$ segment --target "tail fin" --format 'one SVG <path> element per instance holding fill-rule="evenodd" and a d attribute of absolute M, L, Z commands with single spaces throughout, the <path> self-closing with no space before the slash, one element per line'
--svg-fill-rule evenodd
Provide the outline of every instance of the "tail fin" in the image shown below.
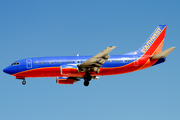
<path fill-rule="evenodd" d="M 164 41 L 165 34 L 167 26 L 168 25 L 159 25 L 154 31 L 143 45 L 139 50 L 142 54 L 147 55 L 153 55 L 161 52 L 162 50 L 163 45 Z"/>

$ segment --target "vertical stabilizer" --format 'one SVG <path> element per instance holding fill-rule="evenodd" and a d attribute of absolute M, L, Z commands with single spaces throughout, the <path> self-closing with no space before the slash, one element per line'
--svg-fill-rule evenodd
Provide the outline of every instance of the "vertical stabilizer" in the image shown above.
<path fill-rule="evenodd" d="M 165 34 L 167 26 L 168 25 L 159 25 L 154 31 L 143 45 L 139 50 L 142 54 L 147 55 L 153 55 L 161 52 L 162 50 L 163 45 L 164 41 Z"/>

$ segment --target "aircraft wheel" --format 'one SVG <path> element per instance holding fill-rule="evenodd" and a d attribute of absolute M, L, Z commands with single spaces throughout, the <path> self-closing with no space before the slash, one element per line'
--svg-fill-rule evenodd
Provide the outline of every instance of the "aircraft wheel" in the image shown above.
<path fill-rule="evenodd" d="M 22 84 L 25 85 L 26 83 L 25 79 L 24 81 L 23 79 Z"/>
<path fill-rule="evenodd" d="M 86 81 L 84 81 L 84 86 L 88 86 L 89 85 L 89 81 L 84 80 Z"/>

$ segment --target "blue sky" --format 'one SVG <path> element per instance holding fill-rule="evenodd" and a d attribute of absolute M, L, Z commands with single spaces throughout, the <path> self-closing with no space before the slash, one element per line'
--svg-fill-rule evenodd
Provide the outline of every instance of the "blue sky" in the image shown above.
<path fill-rule="evenodd" d="M 179 56 L 179 52 L 180 10 L 180 2 L 176 0 L 169 1 L 167 0 L 136 1 L 100 0 L 94 0 L 88 1 L 80 0 L 72 1 L 53 0 L 49 1 L 45 0 L 20 1 L 6 0 L 0 0 L 0 7 L 0 67 L 1 71 L 0 74 L 1 78 L 0 83 L 0 120 L 12 120 L 16 119 L 21 120 L 50 120 L 48 119 L 61 120 L 83 119 L 90 120 L 94 119 L 113 120 L 160 120 L 180 120 L 180 93 Z M 163 50 L 172 47 L 177 47 L 168 57 L 166 62 L 162 64 L 144 70 L 126 74 L 100 77 L 98 81 L 92 80 L 89 87 L 83 87 L 83 81 L 78 82 L 73 85 L 57 85 L 54 78 L 28 78 L 25 86 L 21 85 L 21 80 L 17 80 L 12 76 L 5 74 L 2 70 L 13 62 L 24 58 L 48 56 L 73 56 L 77 54 L 84 55 L 95 55 L 110 45 L 117 46 L 110 54 L 115 55 L 126 53 L 138 49 L 146 40 L 159 24 L 167 24 L 167 28 Z"/>

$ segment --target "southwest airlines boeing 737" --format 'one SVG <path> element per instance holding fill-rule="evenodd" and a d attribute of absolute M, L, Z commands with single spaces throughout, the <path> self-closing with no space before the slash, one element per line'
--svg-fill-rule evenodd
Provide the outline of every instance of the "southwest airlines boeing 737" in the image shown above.
<path fill-rule="evenodd" d="M 22 84 L 25 85 L 26 83 L 25 78 L 44 77 L 56 77 L 56 84 L 72 84 L 80 80 L 80 79 L 84 79 L 84 85 L 88 87 L 90 79 L 96 79 L 100 76 L 113 75 L 126 73 L 141 70 L 161 63 L 165 61 L 167 55 L 175 49 L 175 47 L 172 47 L 163 51 L 162 51 L 167 25 L 159 25 L 150 36 L 140 49 L 121 55 L 108 55 L 116 46 L 111 46 L 106 48 L 106 49 L 94 56 L 75 56 L 53 57 L 42 57 L 30 58 L 19 60 L 13 63 L 9 66 L 2 70 L 6 73 L 16 77 L 16 79 L 23 79 Z"/>

